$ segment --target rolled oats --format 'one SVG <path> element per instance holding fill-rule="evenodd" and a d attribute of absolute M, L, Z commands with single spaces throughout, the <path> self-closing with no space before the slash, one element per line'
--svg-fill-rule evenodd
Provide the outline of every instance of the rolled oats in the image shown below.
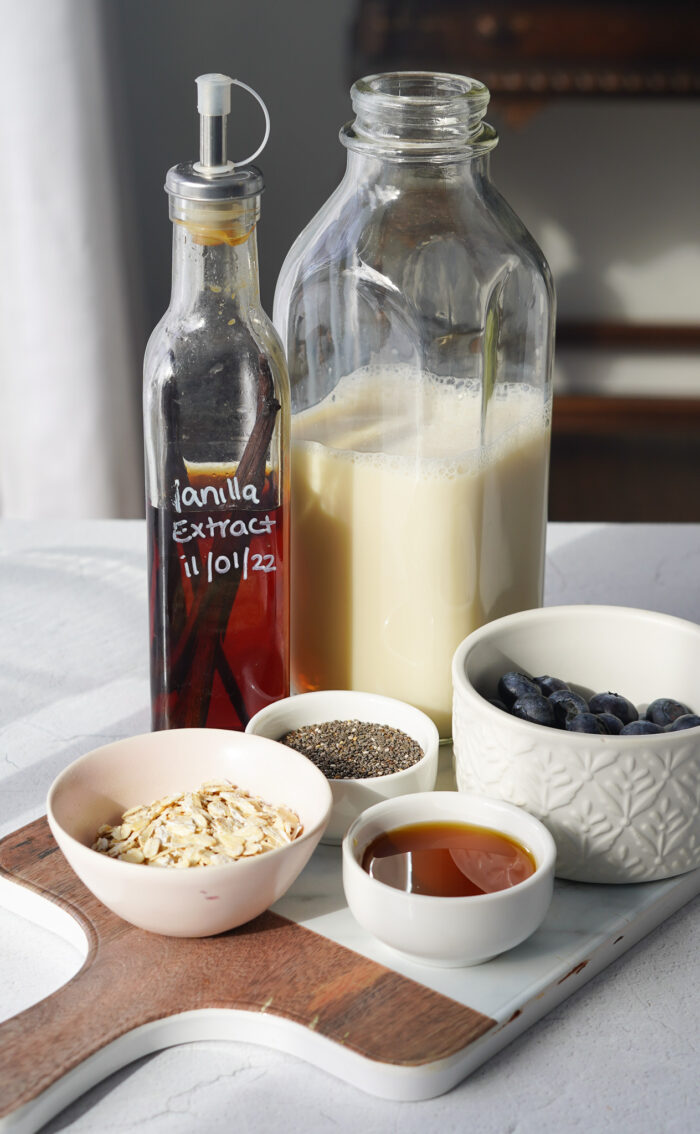
<path fill-rule="evenodd" d="M 149 804 L 129 808 L 114 827 L 104 824 L 99 829 L 91 849 L 124 861 L 162 867 L 186 868 L 190 866 L 223 864 L 254 856 L 292 841 L 302 833 L 303 827 L 297 814 L 284 805 L 272 805 L 226 781 L 204 783 L 196 790 L 168 796 Z"/>

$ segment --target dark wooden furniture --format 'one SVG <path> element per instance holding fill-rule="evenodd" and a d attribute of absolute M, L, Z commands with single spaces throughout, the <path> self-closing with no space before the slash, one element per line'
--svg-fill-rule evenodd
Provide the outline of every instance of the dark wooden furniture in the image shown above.
<path fill-rule="evenodd" d="M 700 399 L 585 397 L 555 397 L 553 421 L 549 513 L 552 520 L 664 522 L 700 522 Z"/>
<path fill-rule="evenodd" d="M 700 94 L 700 8 L 697 4 L 674 0 L 663 3 L 635 0 L 587 3 L 549 0 L 520 3 L 504 0 L 361 0 L 354 31 L 353 74 L 369 74 L 378 69 L 435 69 L 478 75 L 495 95 L 529 100 L 555 96 L 690 96 Z"/>

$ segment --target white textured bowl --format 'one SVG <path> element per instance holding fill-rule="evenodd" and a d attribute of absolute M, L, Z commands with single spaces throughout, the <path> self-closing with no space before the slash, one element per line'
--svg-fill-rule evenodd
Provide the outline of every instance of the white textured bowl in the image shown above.
<path fill-rule="evenodd" d="M 414 960 L 444 967 L 459 967 L 479 964 L 521 943 L 537 929 L 546 915 L 552 896 L 556 850 L 552 838 L 542 824 L 524 811 L 503 802 L 469 794 L 439 791 L 392 799 L 371 807 L 354 821 L 343 842 L 343 882 L 348 906 L 360 925 L 383 942 Z M 368 844 L 379 834 L 409 824 L 435 821 L 468 823 L 490 828 L 514 838 L 534 855 L 537 869 L 528 879 L 512 887 L 494 893 L 465 897 L 441 897 L 403 892 L 371 877 L 360 864 Z"/>
<path fill-rule="evenodd" d="M 288 889 L 306 864 L 320 838 L 331 810 L 332 797 L 325 778 L 305 757 L 262 738 L 224 730 L 180 729 L 135 736 L 91 751 L 68 766 L 53 783 L 47 798 L 47 819 L 57 843 L 76 874 L 104 905 L 125 920 L 145 930 L 171 936 L 203 937 L 232 929 L 259 915 Z M 128 807 L 152 802 L 165 795 L 195 789 L 208 780 L 224 778 L 272 804 L 284 804 L 296 811 L 303 824 L 303 833 L 289 845 L 229 864 L 181 869 L 152 867 L 113 859 L 90 849 L 98 827 L 105 822 L 114 825 Z"/>
<path fill-rule="evenodd" d="M 673 697 L 700 711 L 700 626 L 679 618 L 631 608 L 582 605 L 539 608 L 501 618 L 472 633 L 458 648 L 453 659 L 453 733 L 457 784 L 461 791 L 478 792 L 522 806 L 545 823 L 557 842 L 557 876 L 587 882 L 625 883 L 670 877 L 700 867 L 700 729 L 637 736 L 587 735 L 531 724 L 494 707 L 485 699 L 496 695 L 498 676 L 509 670 L 560 677 L 585 695 L 610 690 L 623 694 L 640 709 L 658 697 Z"/>
<path fill-rule="evenodd" d="M 382 724 L 399 729 L 415 740 L 424 752 L 423 758 L 410 768 L 384 776 L 360 779 L 329 779 L 333 799 L 333 806 L 329 822 L 321 841 L 334 845 L 340 844 L 350 824 L 363 810 L 379 801 L 408 793 L 431 791 L 437 779 L 439 738 L 436 726 L 423 712 L 404 702 L 381 695 L 354 691 L 317 691 L 297 695 L 276 702 L 259 711 L 249 722 L 246 731 L 278 740 L 289 731 L 308 725 L 331 721 L 356 719 L 365 722 Z"/>

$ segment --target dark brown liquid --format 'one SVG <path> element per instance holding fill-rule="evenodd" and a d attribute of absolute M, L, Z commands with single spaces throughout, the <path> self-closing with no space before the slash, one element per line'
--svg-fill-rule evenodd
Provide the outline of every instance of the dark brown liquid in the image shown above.
<path fill-rule="evenodd" d="M 175 512 L 172 508 L 148 509 L 148 537 L 150 569 L 152 728 L 211 727 L 242 730 L 256 711 L 289 694 L 286 561 L 285 557 L 284 509 L 277 504 L 276 485 L 268 475 L 257 509 L 238 504 L 234 509 Z M 225 519 L 256 529 L 268 517 L 270 530 L 250 537 L 222 536 L 215 525 L 211 536 L 206 525 L 209 515 L 216 524 Z M 176 531 L 198 533 L 183 544 L 172 539 L 174 523 L 183 525 Z M 217 486 L 217 479 L 208 475 L 207 482 Z"/>
<path fill-rule="evenodd" d="M 402 891 L 435 896 L 474 896 L 506 889 L 530 877 L 536 869 L 534 858 L 528 850 L 511 838 L 494 830 L 457 822 L 436 822 L 409 825 L 383 833 L 375 838 L 364 851 L 361 866 L 375 879 Z"/>

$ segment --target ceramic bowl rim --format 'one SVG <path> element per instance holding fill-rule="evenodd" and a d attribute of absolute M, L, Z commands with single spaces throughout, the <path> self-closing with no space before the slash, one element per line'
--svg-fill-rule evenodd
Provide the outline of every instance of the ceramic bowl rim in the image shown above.
<path fill-rule="evenodd" d="M 226 863 L 190 866 L 186 870 L 164 869 L 150 872 L 146 878 L 163 880 L 162 885 L 167 886 L 185 882 L 187 878 L 198 876 L 201 871 L 206 871 L 206 877 L 212 877 L 214 872 L 220 877 L 222 872 L 259 869 L 262 862 L 270 862 L 292 847 L 300 846 L 317 836 L 320 826 L 322 834 L 328 822 L 333 804 L 332 794 L 326 778 L 312 765 L 314 769 L 323 779 L 327 788 L 326 804 L 322 814 L 312 826 L 304 828 L 302 834 L 290 842 L 266 851 L 262 854 Z M 47 818 L 51 827 L 55 826 L 79 856 L 84 852 L 98 856 L 105 869 L 140 871 L 136 876 L 146 880 L 142 870 L 144 864 L 130 862 L 110 857 L 97 851 L 71 834 L 57 818 L 53 806 L 53 801 L 63 785 L 62 781 L 82 765 L 89 762 L 106 749 L 131 745 L 155 734 L 151 732 L 139 734 L 109 742 L 80 755 L 59 772 L 48 789 L 46 800 Z M 180 734 L 184 731 L 204 731 L 208 733 L 227 733 L 228 730 L 199 729 L 185 730 L 179 729 Z M 308 763 L 298 752 L 293 754 Z M 241 737 L 247 734 L 238 732 Z M 270 738 L 260 737 L 264 741 Z"/>
<path fill-rule="evenodd" d="M 652 739 L 664 737 L 668 745 L 682 744 L 686 738 L 700 734 L 700 725 L 688 729 L 656 733 L 631 735 L 582 733 L 554 728 L 514 716 L 494 706 L 478 692 L 466 674 L 466 664 L 471 653 L 485 639 L 496 638 L 502 629 L 540 622 L 545 617 L 600 615 L 613 612 L 655 623 L 681 627 L 700 636 L 700 626 L 688 619 L 655 611 L 617 605 L 584 603 L 553 605 L 529 609 L 495 619 L 467 635 L 457 647 L 452 660 L 452 676 L 454 696 L 463 697 L 488 715 L 493 721 L 508 722 L 508 726 L 531 736 L 534 728 L 540 736 L 552 737 L 561 734 L 566 736 L 566 742 L 582 748 L 596 742 L 611 745 L 621 744 L 626 748 L 642 747 Z"/>
<path fill-rule="evenodd" d="M 447 791 L 416 793 L 409 797 L 398 797 L 380 802 L 365 810 L 353 821 L 342 842 L 343 859 L 358 877 L 371 887 L 382 887 L 377 892 L 378 897 L 384 892 L 390 892 L 396 901 L 403 904 L 415 903 L 428 909 L 437 909 L 432 903 L 440 903 L 440 909 L 447 910 L 474 909 L 512 900 L 511 895 L 520 895 L 541 884 L 544 879 L 554 872 L 557 852 L 554 839 L 543 823 L 524 809 L 505 801 L 471 792 Z M 401 891 L 372 877 L 362 868 L 351 845 L 351 841 L 363 825 L 372 820 L 379 809 L 387 811 L 410 798 L 411 802 L 421 804 L 434 795 L 452 797 L 455 801 L 474 802 L 500 812 L 516 815 L 521 819 L 530 823 L 544 841 L 546 849 L 532 874 L 522 881 L 502 890 L 480 895 L 446 896 L 420 894 Z M 487 822 L 464 820 L 494 830 L 498 830 Z M 521 838 L 500 830 L 500 833 L 521 842 Z M 427 818 L 412 821 L 416 823 L 431 821 Z M 385 826 L 385 831 L 392 828 Z"/>
<path fill-rule="evenodd" d="M 428 715 L 408 702 L 381 694 L 371 693 L 366 691 L 333 689 L 312 691 L 290 695 L 264 708 L 253 716 L 246 727 L 246 733 L 250 735 L 264 735 L 251 729 L 251 725 L 260 720 L 265 720 L 268 714 L 272 716 L 272 710 L 286 706 L 291 702 L 298 703 L 301 698 L 314 697 L 320 700 L 329 699 L 340 694 L 351 695 L 359 700 L 369 700 L 376 704 L 387 703 L 409 710 L 424 721 L 430 735 L 430 739 L 420 759 L 409 767 L 379 776 L 346 778 L 326 777 L 329 784 L 383 784 L 400 782 L 402 777 L 408 779 L 413 775 L 428 761 L 434 759 L 439 752 L 440 739 L 437 727 Z M 399 728 L 395 724 L 387 727 Z M 409 737 L 417 743 L 414 736 Z M 274 743 L 283 743 L 278 739 Z M 309 721 L 308 724 L 320 722 Z"/>

